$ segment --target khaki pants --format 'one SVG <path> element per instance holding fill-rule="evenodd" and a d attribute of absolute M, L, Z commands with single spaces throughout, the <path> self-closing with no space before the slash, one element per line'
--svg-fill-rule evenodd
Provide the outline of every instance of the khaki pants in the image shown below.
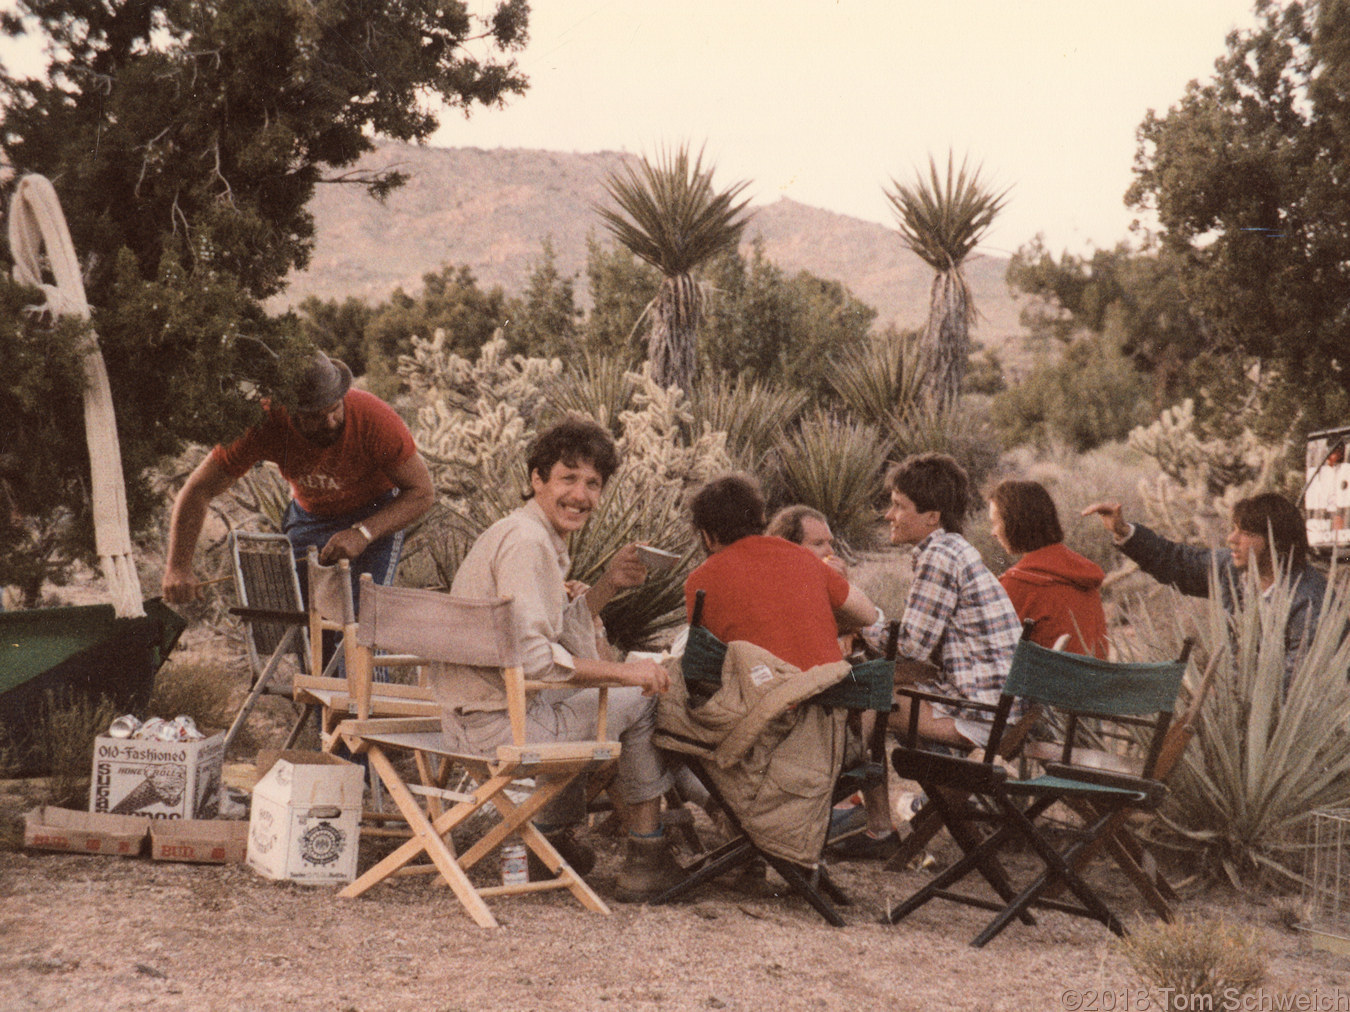
<path fill-rule="evenodd" d="M 624 804 L 635 804 L 661 797 L 673 784 L 662 755 L 650 741 L 655 724 L 657 696 L 643 696 L 640 687 L 609 688 L 608 694 L 607 734 L 622 744 L 613 793 Z M 594 689 L 560 689 L 541 692 L 531 700 L 526 713 L 526 740 L 538 742 L 586 740 L 594 737 L 597 728 L 599 692 Z M 444 731 L 449 747 L 481 753 L 512 742 L 509 718 L 506 710 L 445 714 Z M 579 778 L 543 810 L 538 821 L 546 825 L 574 824 L 585 819 L 583 778 Z"/>

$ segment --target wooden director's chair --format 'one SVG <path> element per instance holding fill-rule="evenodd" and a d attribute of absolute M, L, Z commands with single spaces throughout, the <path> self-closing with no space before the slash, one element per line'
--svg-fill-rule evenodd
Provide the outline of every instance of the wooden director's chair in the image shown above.
<path fill-rule="evenodd" d="M 349 678 L 355 664 L 356 616 L 349 562 L 344 559 L 329 567 L 319 564 L 317 549 L 309 547 L 306 559 L 308 602 L 307 620 L 310 663 L 306 672 L 293 678 L 295 701 L 318 713 L 322 749 L 330 753 L 340 742 L 335 730 L 340 722 L 355 716 L 437 716 L 440 712 L 431 697 L 424 668 L 427 662 L 423 657 L 406 654 L 381 654 L 377 668 L 413 670 L 412 681 L 363 682 Z M 322 664 L 324 633 L 339 635 L 338 645 L 326 665 Z"/>
<path fill-rule="evenodd" d="M 595 741 L 529 743 L 526 738 L 526 699 L 529 692 L 558 687 L 560 683 L 526 682 L 521 668 L 511 600 L 470 600 L 419 589 L 380 586 L 364 576 L 360 584 L 360 610 L 348 672 L 359 715 L 338 725 L 335 732 L 353 753 L 364 753 L 410 827 L 412 838 L 365 872 L 338 895 L 354 898 L 393 875 L 439 874 L 480 927 L 498 926 L 484 899 L 500 895 L 567 889 L 586 908 L 608 914 L 607 905 L 529 821 L 582 772 L 604 772 L 618 761 L 620 743 L 605 740 L 605 689 L 601 688 L 599 724 Z M 504 681 L 513 741 L 484 754 L 447 749 L 439 718 L 371 717 L 362 711 L 376 665 L 384 663 L 376 649 L 415 654 L 437 664 L 490 670 Z M 469 869 L 511 837 L 516 837 L 545 864 L 554 877 L 525 883 L 476 887 L 469 878 Z M 451 765 L 463 767 L 478 784 L 465 791 L 407 784 L 393 758 L 411 754 L 421 770 L 439 762 L 442 782 Z M 500 820 L 461 854 L 454 853 L 450 832 L 479 812 L 495 812 Z M 534 778 L 535 788 L 519 803 L 506 790 L 522 778 Z M 438 815 L 428 815 L 416 795 L 433 796 L 449 806 Z"/>

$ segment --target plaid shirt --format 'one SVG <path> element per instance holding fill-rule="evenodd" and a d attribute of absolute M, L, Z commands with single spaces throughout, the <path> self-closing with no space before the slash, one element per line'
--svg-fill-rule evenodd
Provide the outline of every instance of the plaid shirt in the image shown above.
<path fill-rule="evenodd" d="M 985 565 L 977 551 L 962 536 L 939 529 L 917 544 L 914 559 L 915 575 L 901 623 L 898 650 L 900 657 L 933 662 L 942 669 L 935 691 L 985 703 L 997 703 L 1009 670 L 1013 651 L 1021 635 L 1020 621 L 1006 592 Z M 988 714 L 936 706 L 942 715 L 989 720 Z"/>

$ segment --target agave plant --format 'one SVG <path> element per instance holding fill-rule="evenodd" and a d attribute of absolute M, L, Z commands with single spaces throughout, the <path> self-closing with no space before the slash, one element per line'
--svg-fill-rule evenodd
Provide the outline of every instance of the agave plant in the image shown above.
<path fill-rule="evenodd" d="M 754 473 L 760 471 L 779 437 L 793 425 L 807 403 L 808 395 L 805 391 L 756 380 L 733 379 L 720 375 L 715 378 L 699 382 L 691 395 L 689 404 L 699 433 L 724 432 L 727 448 L 739 468 Z"/>
<path fill-rule="evenodd" d="M 648 356 L 656 382 L 689 391 L 695 372 L 697 331 L 704 314 L 707 294 L 694 280 L 691 272 L 716 255 L 737 246 L 749 216 L 743 213 L 749 201 L 735 201 L 747 184 L 742 181 L 718 192 L 712 185 L 713 168 L 703 169 L 701 152 L 691 160 L 686 144 L 672 152 L 664 152 L 654 161 L 644 158 L 636 168 L 627 164 L 606 178 L 604 185 L 615 207 L 596 207 L 606 226 L 622 246 L 663 273 L 664 279 L 658 292 L 643 314 L 649 319 Z"/>
<path fill-rule="evenodd" d="M 1313 809 L 1350 807 L 1350 637 L 1344 636 L 1350 621 L 1350 596 L 1328 592 L 1315 633 L 1291 672 L 1286 692 L 1285 630 L 1292 593 L 1287 581 L 1279 579 L 1265 595 L 1249 586 L 1244 603 L 1229 614 L 1215 591 L 1203 605 L 1197 631 L 1197 661 L 1187 679 L 1214 661 L 1219 675 L 1200 715 L 1199 734 L 1185 753 L 1170 782 L 1172 793 L 1161 815 L 1170 833 L 1161 840 L 1201 858 L 1206 870 L 1240 888 L 1262 878 L 1294 883 L 1300 880 L 1306 846 L 1306 821 Z M 1146 619 L 1136 626 L 1164 655 L 1175 647 L 1180 631 Z M 1173 602 L 1172 615 L 1186 611 Z"/>
<path fill-rule="evenodd" d="M 884 431 L 900 428 L 921 405 L 931 372 L 930 356 L 918 333 L 887 330 L 864 343 L 846 348 L 827 365 L 826 380 L 847 407 L 860 419 Z"/>
<path fill-rule="evenodd" d="M 836 536 L 853 549 L 867 547 L 875 532 L 877 517 L 876 502 L 881 486 L 881 473 L 888 455 L 889 443 L 879 431 L 870 425 L 818 410 L 805 419 L 795 433 L 781 437 L 777 446 L 776 497 L 784 503 L 801 503 L 819 510 L 827 517 Z"/>
<path fill-rule="evenodd" d="M 929 315 L 923 338 L 934 355 L 936 405 L 943 411 L 950 407 L 958 396 L 969 350 L 969 329 L 976 319 L 976 309 L 961 268 L 1006 202 L 1007 190 L 995 193 L 982 184 L 978 167 L 970 172 L 964 159 L 958 172 L 949 150 L 945 183 L 931 157 L 928 179 L 919 174 L 911 185 L 892 180 L 893 189 L 884 191 L 891 204 L 902 240 L 906 246 L 937 272 L 930 293 Z"/>

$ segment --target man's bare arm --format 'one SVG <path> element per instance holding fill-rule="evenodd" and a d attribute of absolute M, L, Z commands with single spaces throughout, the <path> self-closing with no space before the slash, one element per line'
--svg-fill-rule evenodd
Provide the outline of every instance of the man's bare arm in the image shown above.
<path fill-rule="evenodd" d="M 867 627 L 875 621 L 877 614 L 877 609 L 862 590 L 850 584 L 849 594 L 841 606 L 835 610 L 835 617 L 841 632 L 848 632 Z"/>
<path fill-rule="evenodd" d="M 236 480 L 209 454 L 191 474 L 176 497 L 172 510 L 162 588 L 163 598 L 170 603 L 184 603 L 201 598 L 201 589 L 192 567 L 193 556 L 204 525 L 209 504 L 214 498 L 228 490 Z"/>
<path fill-rule="evenodd" d="M 345 529 L 333 535 L 320 552 L 320 562 L 327 565 L 344 558 L 353 559 L 360 555 L 373 541 L 406 527 L 424 515 L 434 502 L 434 491 L 430 474 L 420 454 L 414 455 L 387 473 L 401 493 L 386 506 L 362 522 L 371 538 L 355 528 Z"/>

